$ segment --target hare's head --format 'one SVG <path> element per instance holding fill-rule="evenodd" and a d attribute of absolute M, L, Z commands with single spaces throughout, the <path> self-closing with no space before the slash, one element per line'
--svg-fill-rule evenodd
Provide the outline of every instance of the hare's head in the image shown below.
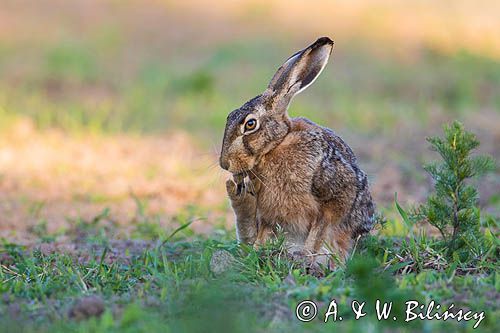
<path fill-rule="evenodd" d="M 260 158 L 279 144 L 291 129 L 291 123 L 287 113 L 287 109 L 293 97 L 305 89 L 314 82 L 326 65 L 333 48 L 333 41 L 327 37 L 322 37 L 311 45 L 291 56 L 278 70 L 264 92 L 230 113 L 227 118 L 220 160 L 221 167 L 235 174 L 250 170 L 258 163 Z"/>

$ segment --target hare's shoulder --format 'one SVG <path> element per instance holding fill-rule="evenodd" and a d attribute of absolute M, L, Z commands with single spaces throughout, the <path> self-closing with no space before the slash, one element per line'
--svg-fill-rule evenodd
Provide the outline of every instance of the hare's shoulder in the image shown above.
<path fill-rule="evenodd" d="M 360 178 L 364 178 L 364 174 L 357 165 L 356 158 L 352 150 L 343 139 L 332 130 L 318 125 L 309 120 L 302 118 L 296 120 L 296 128 L 301 132 L 303 137 L 310 138 L 316 143 L 313 147 L 319 145 L 319 151 L 316 152 L 320 162 L 316 166 L 312 176 L 312 183 L 311 189 L 314 196 L 322 201 L 338 200 L 343 201 L 347 201 L 352 200 Z"/>
<path fill-rule="evenodd" d="M 356 158 L 352 150 L 346 142 L 331 129 L 319 125 L 306 118 L 300 117 L 292 119 L 291 133 L 304 139 L 309 139 L 321 142 L 323 150 L 326 152 L 333 152 L 340 156 L 349 164 L 356 164 Z"/>

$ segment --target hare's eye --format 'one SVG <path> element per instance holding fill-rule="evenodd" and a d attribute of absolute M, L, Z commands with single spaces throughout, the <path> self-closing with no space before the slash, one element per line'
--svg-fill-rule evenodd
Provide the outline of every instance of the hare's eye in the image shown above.
<path fill-rule="evenodd" d="M 248 120 L 247 120 L 244 127 L 245 131 L 250 131 L 255 129 L 257 125 L 257 120 L 255 119 L 250 119 Z"/>

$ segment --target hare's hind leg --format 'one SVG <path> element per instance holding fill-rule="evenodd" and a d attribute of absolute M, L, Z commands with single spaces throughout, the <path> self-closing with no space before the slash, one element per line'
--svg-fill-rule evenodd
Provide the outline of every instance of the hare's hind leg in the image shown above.
<path fill-rule="evenodd" d="M 304 245 L 304 254 L 309 255 L 314 255 L 318 253 L 318 252 L 323 246 L 326 239 L 326 235 L 327 223 L 321 218 L 315 221 L 314 221 L 310 229 Z"/>
<path fill-rule="evenodd" d="M 327 215 L 323 215 L 312 225 L 304 245 L 303 254 L 308 258 L 308 262 L 314 267 L 321 265 L 325 267 L 328 267 L 333 270 L 336 265 L 336 256 L 338 252 L 344 252 L 336 246 L 332 246 L 331 237 L 334 227 L 330 220 L 331 219 L 324 218 L 329 216 Z"/>
<path fill-rule="evenodd" d="M 336 261 L 345 262 L 348 256 L 352 246 L 352 235 L 351 231 L 347 229 L 342 225 L 333 225 L 331 229 L 327 243 L 333 252 L 332 259 L 333 257 Z"/>
<path fill-rule="evenodd" d="M 318 218 L 312 226 L 306 239 L 304 247 L 304 253 L 312 258 L 312 262 L 319 263 L 330 266 L 330 269 L 334 267 L 336 261 L 344 261 L 348 253 L 351 246 L 351 241 L 350 232 L 342 227 L 340 214 L 333 214 L 332 211 L 326 211 L 323 215 Z"/>

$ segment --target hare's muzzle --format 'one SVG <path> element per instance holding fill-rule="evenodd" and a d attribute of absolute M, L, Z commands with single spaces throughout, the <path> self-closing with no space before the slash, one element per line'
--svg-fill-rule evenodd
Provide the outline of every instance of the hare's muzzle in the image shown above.
<path fill-rule="evenodd" d="M 229 169 L 230 165 L 228 158 L 222 155 L 221 154 L 219 161 L 219 163 L 222 169 L 227 170 Z"/>

